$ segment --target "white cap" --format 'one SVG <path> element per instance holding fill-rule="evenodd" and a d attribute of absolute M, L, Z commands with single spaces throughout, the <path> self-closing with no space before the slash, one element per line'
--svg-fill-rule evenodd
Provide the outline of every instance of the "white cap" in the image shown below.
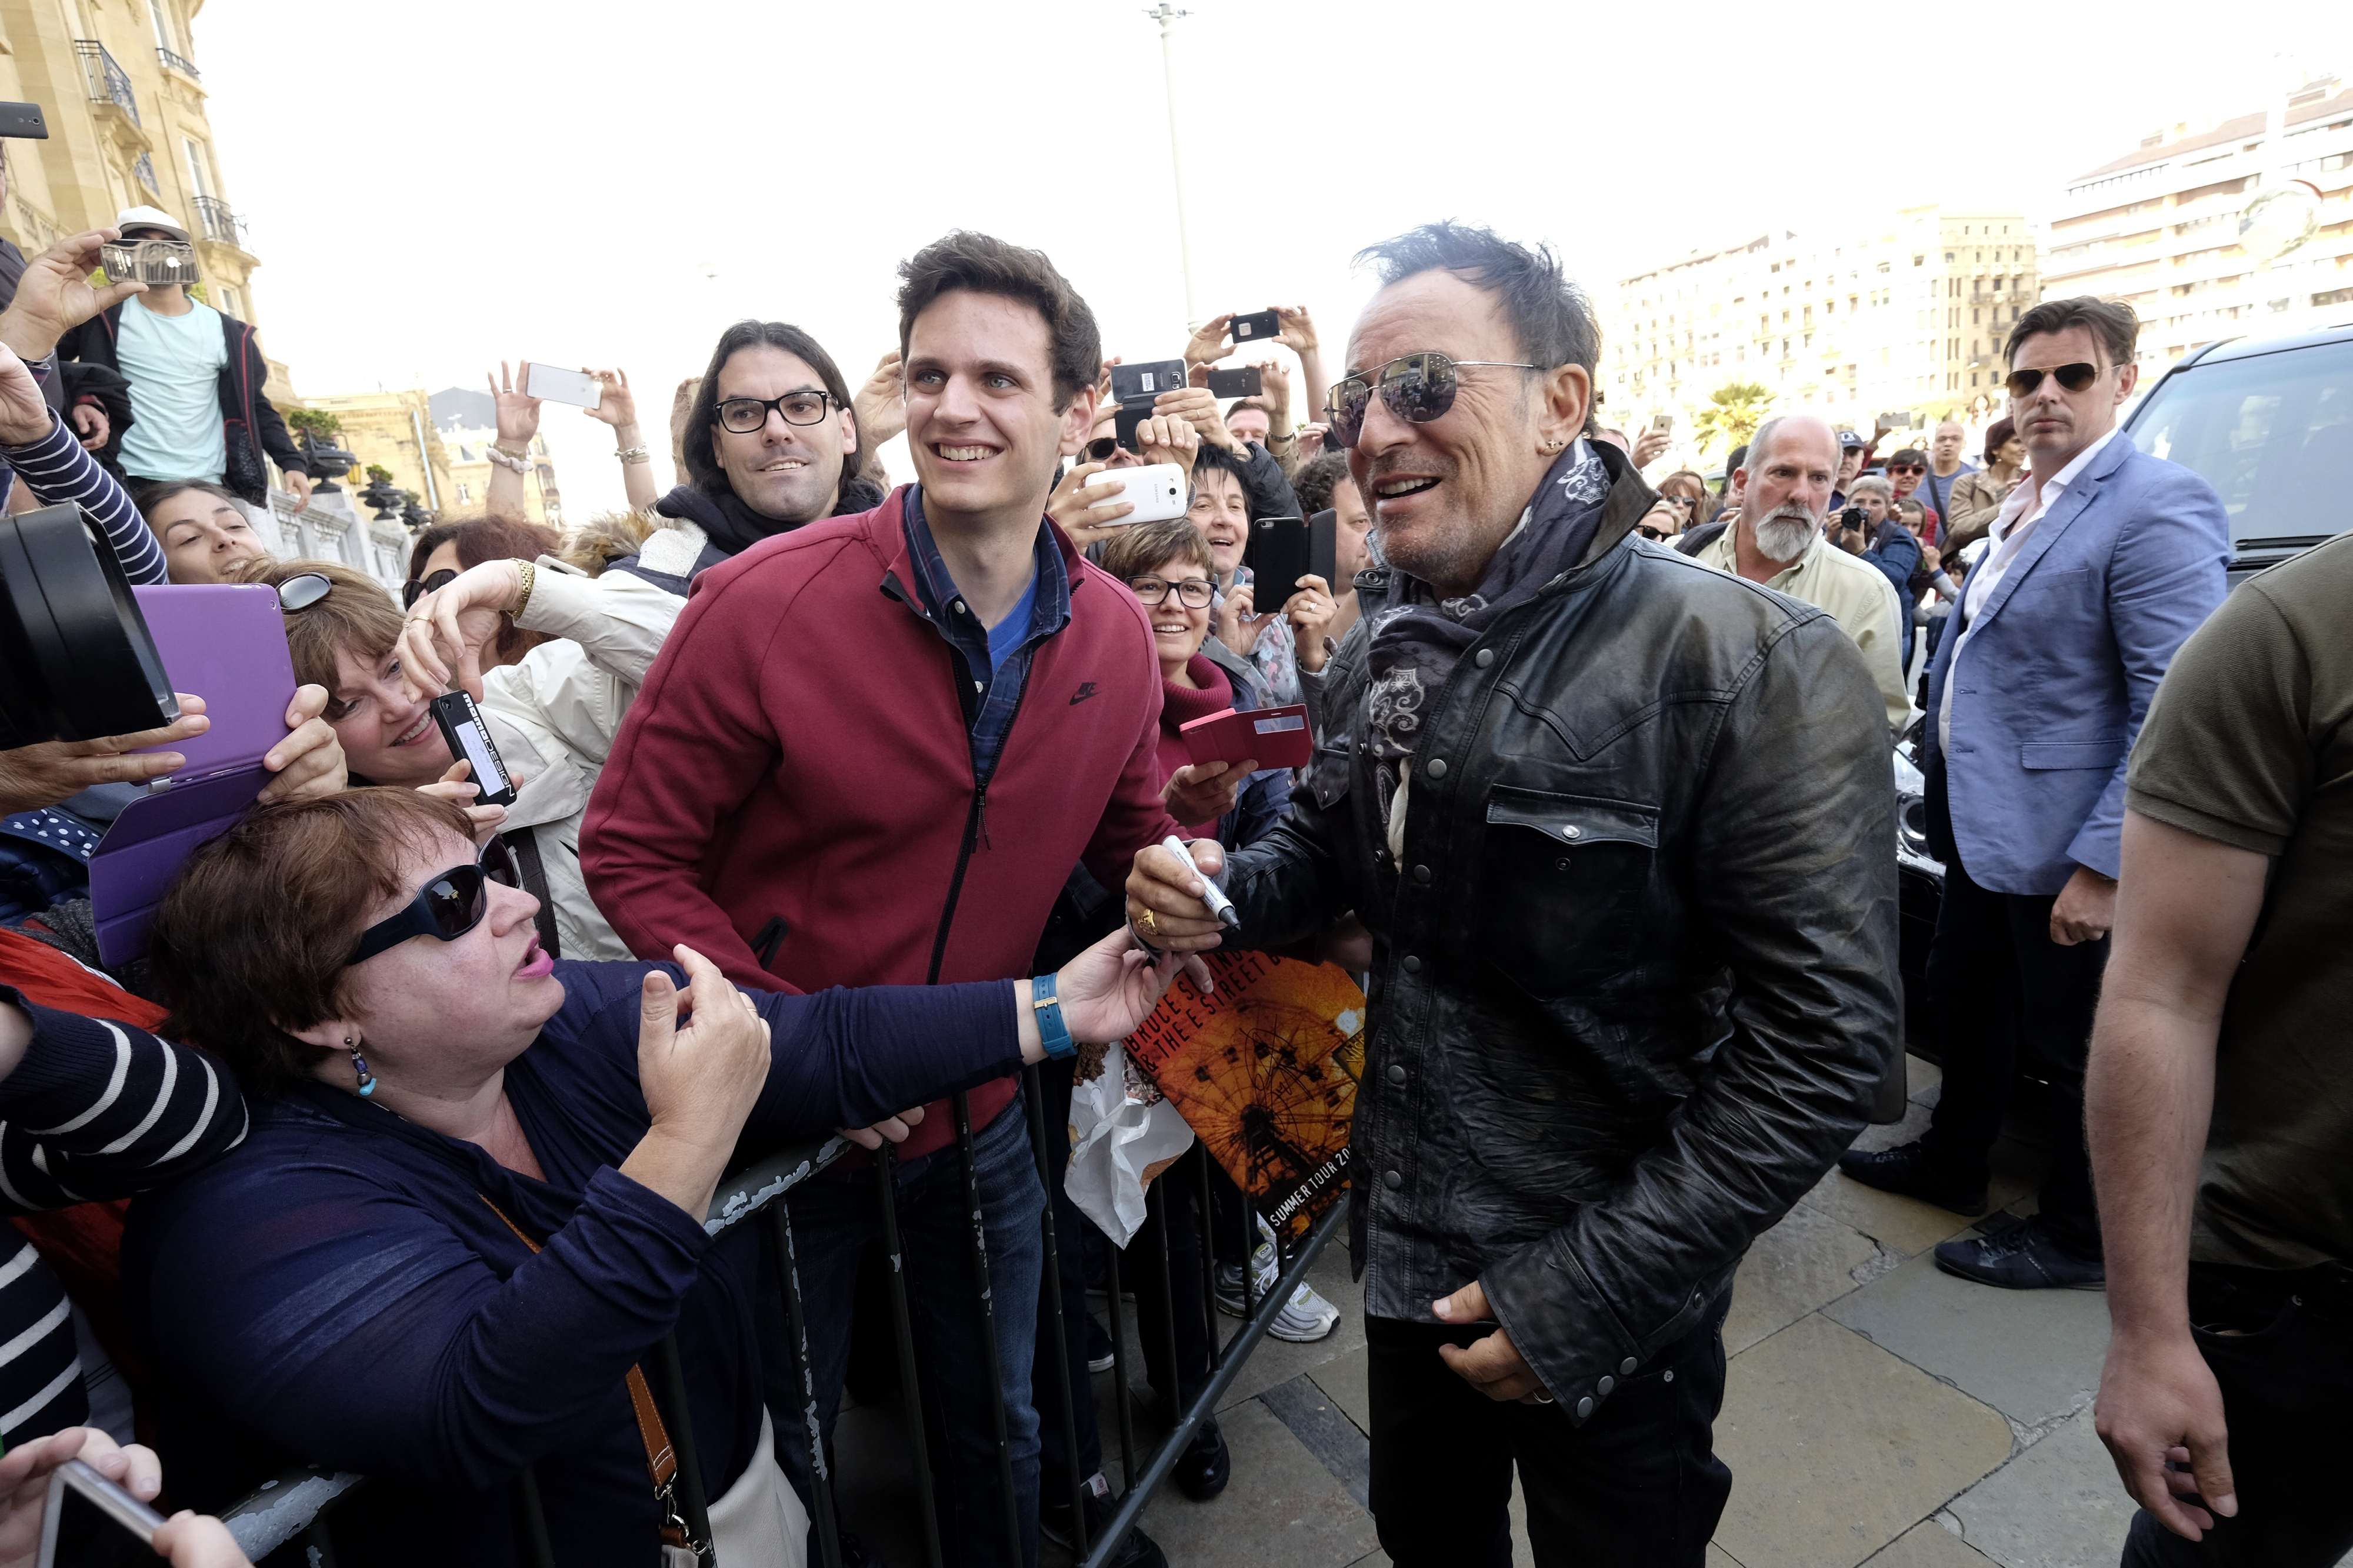
<path fill-rule="evenodd" d="M 169 215 L 155 206 L 142 205 L 126 209 L 119 215 L 114 226 L 120 232 L 137 228 L 161 229 L 174 239 L 187 244 L 192 239 L 187 229 Z"/>

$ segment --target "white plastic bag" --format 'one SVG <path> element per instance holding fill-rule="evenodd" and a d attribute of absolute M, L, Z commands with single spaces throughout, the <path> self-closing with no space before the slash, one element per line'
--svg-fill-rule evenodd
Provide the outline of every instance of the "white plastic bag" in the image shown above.
<path fill-rule="evenodd" d="M 1116 1245 L 1124 1248 L 1145 1218 L 1145 1190 L 1150 1181 L 1190 1146 L 1195 1136 L 1176 1110 L 1135 1068 L 1120 1044 L 1110 1045 L 1102 1072 L 1093 1079 L 1075 1084 L 1071 1114 L 1071 1153 L 1065 1185 L 1071 1200 Z"/>

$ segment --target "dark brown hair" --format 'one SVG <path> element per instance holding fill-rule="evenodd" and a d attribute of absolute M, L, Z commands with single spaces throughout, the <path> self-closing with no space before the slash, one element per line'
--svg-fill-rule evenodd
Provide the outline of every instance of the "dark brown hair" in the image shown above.
<path fill-rule="evenodd" d="M 462 570 L 497 560 L 532 561 L 542 555 L 554 556 L 561 549 L 562 538 L 554 530 L 523 521 L 486 516 L 428 527 L 412 552 L 409 575 L 412 580 L 422 577 L 424 563 L 442 542 L 453 543 Z M 493 647 L 499 662 L 511 663 L 520 660 L 531 648 L 551 638 L 545 634 L 528 631 L 504 621 Z M 440 536 L 428 544 L 426 538 L 439 532 Z"/>
<path fill-rule="evenodd" d="M 1048 328 L 1052 383 L 1057 409 L 1067 409 L 1078 394 L 1094 385 L 1101 371 L 1101 340 L 1096 320 L 1086 302 L 1044 254 L 969 230 L 954 230 L 901 263 L 899 300 L 902 358 L 908 354 L 913 325 L 922 311 L 945 294 L 964 289 L 1009 299 L 1034 308 Z"/>
<path fill-rule="evenodd" d="M 797 357 L 816 372 L 836 412 L 851 411 L 857 446 L 843 459 L 837 489 L 836 513 L 851 504 L 851 489 L 869 456 L 865 436 L 856 418 L 853 395 L 835 361 L 808 332 L 791 323 L 745 319 L 728 327 L 718 341 L 705 373 L 692 381 L 693 392 L 680 441 L 680 456 L 691 484 L 713 498 L 732 493 L 732 487 L 715 455 L 720 373 L 738 351 L 765 344 Z"/>
<path fill-rule="evenodd" d="M 164 1034 L 220 1052 L 249 1089 L 273 1094 L 308 1078 L 323 1052 L 292 1034 L 343 1013 L 345 962 L 376 906 L 404 891 L 399 855 L 439 830 L 470 842 L 469 820 L 455 805 L 407 789 L 363 787 L 317 800 L 262 807 L 195 852 L 166 891 L 150 931 L 150 963 L 158 994 L 170 1012 Z"/>
<path fill-rule="evenodd" d="M 2004 345 L 2004 363 L 2014 366 L 2019 347 L 2029 338 L 2080 327 L 2088 331 L 2101 344 L 2111 364 L 2121 366 L 2134 363 L 2140 323 L 2133 307 L 2120 300 L 2105 300 L 2094 296 L 2081 296 L 2045 301 L 2027 310 L 2013 326 Z"/>
<path fill-rule="evenodd" d="M 1995 421 L 1986 431 L 1982 456 L 1985 465 L 1989 468 L 1995 464 L 2000 450 L 2016 434 L 2014 421 L 2005 416 Z"/>
<path fill-rule="evenodd" d="M 195 479 L 160 481 L 147 486 L 137 494 L 136 504 L 142 516 L 152 522 L 153 511 L 155 507 L 179 494 L 190 491 L 201 492 L 234 505 L 239 504 L 237 497 L 219 484 Z"/>

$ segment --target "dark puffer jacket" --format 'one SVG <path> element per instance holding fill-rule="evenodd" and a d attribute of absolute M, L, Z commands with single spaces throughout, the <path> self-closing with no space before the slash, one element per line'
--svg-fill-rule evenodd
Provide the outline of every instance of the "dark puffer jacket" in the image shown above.
<path fill-rule="evenodd" d="M 1819 1180 L 1858 1130 L 1899 1035 L 1894 804 L 1883 707 L 1859 654 L 1823 613 L 1628 536 L 1651 498 L 1616 453 L 1601 530 L 1581 562 L 1497 621 L 1461 658 L 1422 721 L 1400 864 L 1387 850 L 1366 738 L 1367 634 L 1387 603 L 1392 574 L 1375 568 L 1356 578 L 1364 616 L 1315 685 L 1320 742 L 1289 820 L 1233 858 L 1227 887 L 1254 946 L 1296 942 L 1353 908 L 1377 936 L 1369 1048 L 1355 1115 L 1354 1249 L 1371 1314 L 1430 1322 L 1432 1301 L 1474 1280 L 1565 1412 L 1579 1421 L 1714 1303 L 1750 1243 Z"/>

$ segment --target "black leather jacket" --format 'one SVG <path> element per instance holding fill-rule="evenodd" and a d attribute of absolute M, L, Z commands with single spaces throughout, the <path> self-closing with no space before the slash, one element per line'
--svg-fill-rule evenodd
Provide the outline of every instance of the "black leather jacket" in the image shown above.
<path fill-rule="evenodd" d="M 1371 1314 L 1431 1322 L 1432 1301 L 1476 1279 L 1520 1351 L 1572 1419 L 1580 1420 L 1715 1302 L 1749 1244 L 1817 1183 L 1858 1130 L 1899 1037 L 1894 800 L 1883 703 L 1855 647 L 1824 613 L 1628 535 L 1653 498 L 1613 450 L 1614 486 L 1587 555 L 1468 649 L 1422 721 L 1400 861 L 1387 850 L 1366 740 L 1366 632 L 1384 605 L 1391 574 L 1377 568 L 1356 578 L 1364 617 L 1314 686 L 1320 740 L 1290 821 L 1232 858 L 1227 886 L 1250 944 L 1272 948 L 1311 934 L 1353 908 L 1376 934 L 1370 1039 L 1353 1129 L 1353 1250 Z"/>

